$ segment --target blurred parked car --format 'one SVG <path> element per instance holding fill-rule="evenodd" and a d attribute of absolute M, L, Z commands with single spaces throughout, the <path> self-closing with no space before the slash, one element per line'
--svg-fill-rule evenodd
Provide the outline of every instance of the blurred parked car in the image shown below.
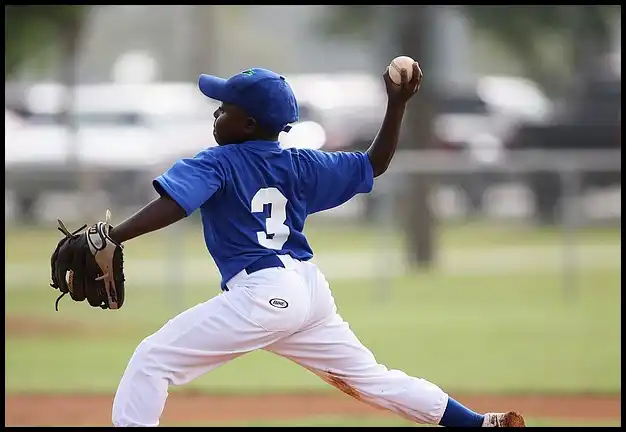
<path fill-rule="evenodd" d="M 97 176 L 97 185 L 103 189 L 113 204 L 122 205 L 145 201 L 152 193 L 149 179 L 179 158 L 192 156 L 202 149 L 216 145 L 213 134 L 214 112 L 219 103 L 203 96 L 194 83 L 155 83 L 138 85 L 100 84 L 81 85 L 75 89 L 73 113 L 66 119 L 61 110 L 63 99 L 69 95 L 62 86 L 54 83 L 38 83 L 27 90 L 20 117 L 5 110 L 5 170 L 8 188 L 13 192 L 21 219 L 33 218 L 33 210 L 43 193 L 54 191 L 73 191 L 78 189 L 83 171 L 89 171 L 91 176 Z M 300 104 L 300 122 L 295 123 L 289 134 L 281 134 L 281 141 L 286 146 L 322 148 L 326 139 L 325 130 L 313 119 L 315 115 L 307 104 Z M 65 122 L 69 118 L 74 128 L 69 128 Z"/>
<path fill-rule="evenodd" d="M 621 79 L 610 78 L 587 83 L 573 92 L 560 106 L 553 116 L 543 121 L 529 121 L 521 125 L 510 138 L 510 146 L 515 149 L 556 150 L 572 151 L 577 150 L 621 150 Z M 540 221 L 546 223 L 551 223 L 557 220 L 557 207 L 562 196 L 561 179 L 558 172 L 535 172 L 527 175 L 526 179 L 535 199 L 535 205 Z M 621 185 L 621 170 L 617 172 L 583 172 L 580 178 L 580 194 L 590 187 L 603 187 Z"/>
<path fill-rule="evenodd" d="M 25 123 L 23 119 L 22 119 L 20 115 L 10 110 L 5 108 L 5 134 L 9 134 L 14 132 L 18 130 L 23 127 Z"/>
<path fill-rule="evenodd" d="M 441 175 L 439 179 L 441 183 L 457 187 L 467 196 L 470 209 L 476 211 L 480 210 L 484 193 L 487 187 L 502 179 L 502 175 L 481 169 L 502 162 L 506 155 L 506 146 L 509 136 L 520 122 L 545 118 L 552 111 L 552 103 L 544 94 L 536 83 L 525 78 L 513 76 L 486 76 L 466 85 L 447 85 L 436 108 L 436 116 L 433 127 L 434 143 L 432 147 L 466 156 L 469 162 L 478 167 L 475 173 Z M 383 84 L 378 76 L 367 74 L 313 74 L 287 77 L 299 100 L 308 102 L 321 113 L 320 122 L 328 135 L 324 150 L 367 150 L 379 128 L 384 114 L 386 97 Z"/>
<path fill-rule="evenodd" d="M 193 151 L 215 143 L 212 133 L 212 108 L 206 106 L 206 99 L 189 90 L 190 84 L 115 85 L 111 84 L 83 85 L 75 89 L 74 110 L 68 117 L 64 117 L 61 104 L 68 93 L 62 86 L 52 83 L 34 84 L 27 92 L 22 111 L 24 126 L 14 133 L 5 132 L 5 170 L 8 189 L 14 193 L 20 217 L 28 219 L 33 217 L 33 208 L 43 193 L 54 191 L 74 191 L 79 189 L 82 173 L 86 171 L 97 178 L 98 187 L 102 187 L 113 203 L 122 205 L 146 199 L 150 184 L 146 179 L 150 168 L 172 153 L 172 149 Z M 205 130 L 201 144 L 194 138 L 202 133 L 198 130 Z M 67 127 L 67 118 L 74 127 Z"/>
<path fill-rule="evenodd" d="M 288 81 L 293 89 L 301 108 L 305 106 L 311 118 L 325 130 L 325 139 L 323 150 L 328 151 L 360 149 L 365 142 L 369 145 L 379 126 L 384 114 L 385 104 L 385 94 L 383 84 L 379 77 L 363 73 L 336 73 L 332 74 L 299 74 L 287 77 Z"/>
<path fill-rule="evenodd" d="M 439 97 L 433 129 L 433 134 L 435 141 L 433 148 L 453 152 L 467 157 L 468 163 L 476 167 L 476 172 L 448 174 L 438 177 L 443 184 L 451 185 L 464 192 L 471 213 L 481 211 L 484 194 L 487 188 L 499 182 L 506 181 L 506 176 L 497 170 L 489 170 L 493 166 L 501 163 L 506 159 L 509 137 L 520 123 L 526 121 L 537 121 L 546 117 L 552 111 L 552 103 L 535 83 L 524 78 L 507 76 L 487 76 L 479 78 L 473 85 L 449 86 Z"/>

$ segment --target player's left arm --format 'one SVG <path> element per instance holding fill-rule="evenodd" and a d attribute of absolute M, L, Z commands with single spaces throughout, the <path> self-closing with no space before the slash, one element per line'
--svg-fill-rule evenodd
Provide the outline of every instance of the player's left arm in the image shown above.
<path fill-rule="evenodd" d="M 166 227 L 184 218 L 186 214 L 183 208 L 173 199 L 165 194 L 155 199 L 118 225 L 112 228 L 108 235 L 119 244 L 140 236 Z"/>
<path fill-rule="evenodd" d="M 399 138 L 401 126 L 407 103 L 411 98 L 419 89 L 423 75 L 418 63 L 414 61 L 411 81 L 409 80 L 405 69 L 401 70 L 401 84 L 397 85 L 390 79 L 388 68 L 386 68 L 383 78 L 385 83 L 388 100 L 385 115 L 381 126 L 376 136 L 371 145 L 366 152 L 372 165 L 374 177 L 378 177 L 386 171 L 395 153 Z"/>
<path fill-rule="evenodd" d="M 201 206 L 224 185 L 225 174 L 214 153 L 208 149 L 191 158 L 187 158 L 177 161 L 172 167 L 153 181 L 153 186 L 160 196 L 152 201 L 120 224 L 112 228 L 109 234 L 112 239 L 118 243 L 122 243 L 145 234 L 164 228 L 184 218 Z"/>

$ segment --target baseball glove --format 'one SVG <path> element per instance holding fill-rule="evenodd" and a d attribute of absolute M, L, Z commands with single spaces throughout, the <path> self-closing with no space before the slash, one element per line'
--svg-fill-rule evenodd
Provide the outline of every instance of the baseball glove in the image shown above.
<path fill-rule="evenodd" d="M 51 257 L 51 274 L 52 282 L 49 286 L 60 290 L 61 294 L 56 301 L 55 306 L 57 312 L 60 299 L 68 293 L 74 301 L 81 302 L 87 299 L 91 306 L 106 309 L 118 309 L 122 307 L 124 300 L 123 247 L 112 240 L 108 234 L 111 228 L 108 222 L 99 222 L 91 226 L 85 232 L 86 224 L 72 233 L 66 228 L 62 221 L 58 219 L 59 229 L 65 236 L 59 242 Z M 107 220 L 110 215 L 107 211 Z"/>

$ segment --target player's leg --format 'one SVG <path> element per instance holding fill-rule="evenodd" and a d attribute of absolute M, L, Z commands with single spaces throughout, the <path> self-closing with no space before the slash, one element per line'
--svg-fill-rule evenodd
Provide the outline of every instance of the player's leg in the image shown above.
<path fill-rule="evenodd" d="M 351 330 L 348 324 L 338 314 L 334 314 L 329 320 L 292 335 L 267 347 L 265 349 L 294 361 L 317 375 L 322 379 L 347 394 L 365 403 L 389 410 L 416 423 L 438 424 L 448 403 L 448 395 L 435 385 L 425 380 L 412 377 L 399 370 L 391 370 L 377 362 L 374 356 L 358 339 Z"/>
<path fill-rule="evenodd" d="M 399 370 L 390 369 L 378 363 L 373 355 L 358 339 L 343 319 L 337 314 L 325 323 L 291 335 L 265 348 L 267 350 L 290 359 L 311 371 L 328 383 L 360 401 L 373 406 L 389 410 L 413 422 L 451 427 L 514 426 L 524 426 L 524 419 L 518 414 L 513 412 L 482 415 L 471 410 L 449 396 L 436 385 L 426 380 L 410 376 Z"/>
<path fill-rule="evenodd" d="M 377 362 L 372 352 L 363 345 L 352 331 L 347 323 L 336 312 L 336 308 L 326 281 L 321 273 L 310 264 L 300 269 L 309 283 L 314 286 L 315 295 L 312 305 L 317 305 L 319 313 L 312 312 L 310 320 L 303 329 L 266 347 L 265 349 L 290 359 L 308 369 L 330 384 L 362 402 L 391 411 L 414 422 L 454 427 L 480 427 L 488 423 L 484 416 L 470 410 L 448 396 L 444 391 L 434 384 L 426 380 L 410 376 L 400 370 L 391 370 Z M 494 416 L 488 416 L 489 422 Z"/>
<path fill-rule="evenodd" d="M 245 278 L 246 285 L 231 286 L 231 290 L 182 313 L 168 322 L 158 331 L 141 342 L 134 353 L 124 373 L 115 396 L 112 415 L 114 426 L 157 426 L 167 398 L 169 384 L 182 385 L 219 366 L 243 354 L 261 348 L 294 331 L 302 325 L 303 317 L 308 310 L 309 295 L 302 296 L 303 288 L 299 290 L 298 279 L 294 283 L 292 275 L 285 271 L 281 273 L 273 269 L 260 271 Z M 274 297 L 285 298 L 289 303 L 289 307 L 284 309 L 273 307 L 266 301 L 272 298 L 270 292 L 274 293 Z M 258 284 L 265 284 L 269 289 L 252 289 Z M 274 286 L 265 282 L 269 275 L 272 279 Z M 289 293 L 285 293 L 285 287 L 289 287 Z"/>

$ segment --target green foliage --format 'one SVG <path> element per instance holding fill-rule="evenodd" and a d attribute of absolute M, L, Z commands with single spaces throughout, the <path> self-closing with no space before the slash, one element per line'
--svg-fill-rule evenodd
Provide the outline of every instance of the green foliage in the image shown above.
<path fill-rule="evenodd" d="M 583 38 L 595 46 L 606 47 L 609 41 L 611 21 L 621 11 L 620 6 L 559 6 L 538 5 L 534 6 L 463 6 L 463 9 L 476 31 L 484 33 L 504 46 L 525 63 L 527 74 L 547 86 L 559 81 L 558 71 L 554 70 L 546 60 L 550 53 L 546 53 L 545 45 L 547 41 L 557 39 L 566 49 L 566 66 L 573 70 L 576 66 L 576 59 L 573 51 L 577 46 L 577 41 Z M 322 31 L 330 37 L 371 37 L 375 34 L 377 11 L 375 6 L 354 6 L 342 5 L 332 7 L 322 25 Z"/>
<path fill-rule="evenodd" d="M 321 23 L 321 33 L 332 37 L 339 36 L 346 37 L 352 37 L 365 38 L 375 26 L 376 22 L 376 6 L 362 5 L 337 5 L 329 8 L 329 12 Z"/>
<path fill-rule="evenodd" d="M 31 5 L 25 6 L 7 5 L 5 9 L 5 76 L 10 77 L 22 70 L 25 65 L 42 62 L 48 65 L 61 53 L 61 47 L 70 30 L 76 37 L 77 32 L 90 7 L 82 5 L 77 6 L 65 5 Z"/>
<path fill-rule="evenodd" d="M 616 6 L 573 6 L 535 5 L 533 6 L 467 6 L 465 10 L 475 29 L 486 34 L 514 53 L 525 65 L 527 74 L 548 88 L 554 88 L 563 82 L 562 70 L 576 70 L 579 61 L 576 50 L 581 42 L 589 43 L 601 52 L 609 45 L 611 20 L 616 12 Z M 565 68 L 555 68 L 550 59 L 551 53 L 544 48 L 549 40 L 556 40 L 565 51 Z"/>

